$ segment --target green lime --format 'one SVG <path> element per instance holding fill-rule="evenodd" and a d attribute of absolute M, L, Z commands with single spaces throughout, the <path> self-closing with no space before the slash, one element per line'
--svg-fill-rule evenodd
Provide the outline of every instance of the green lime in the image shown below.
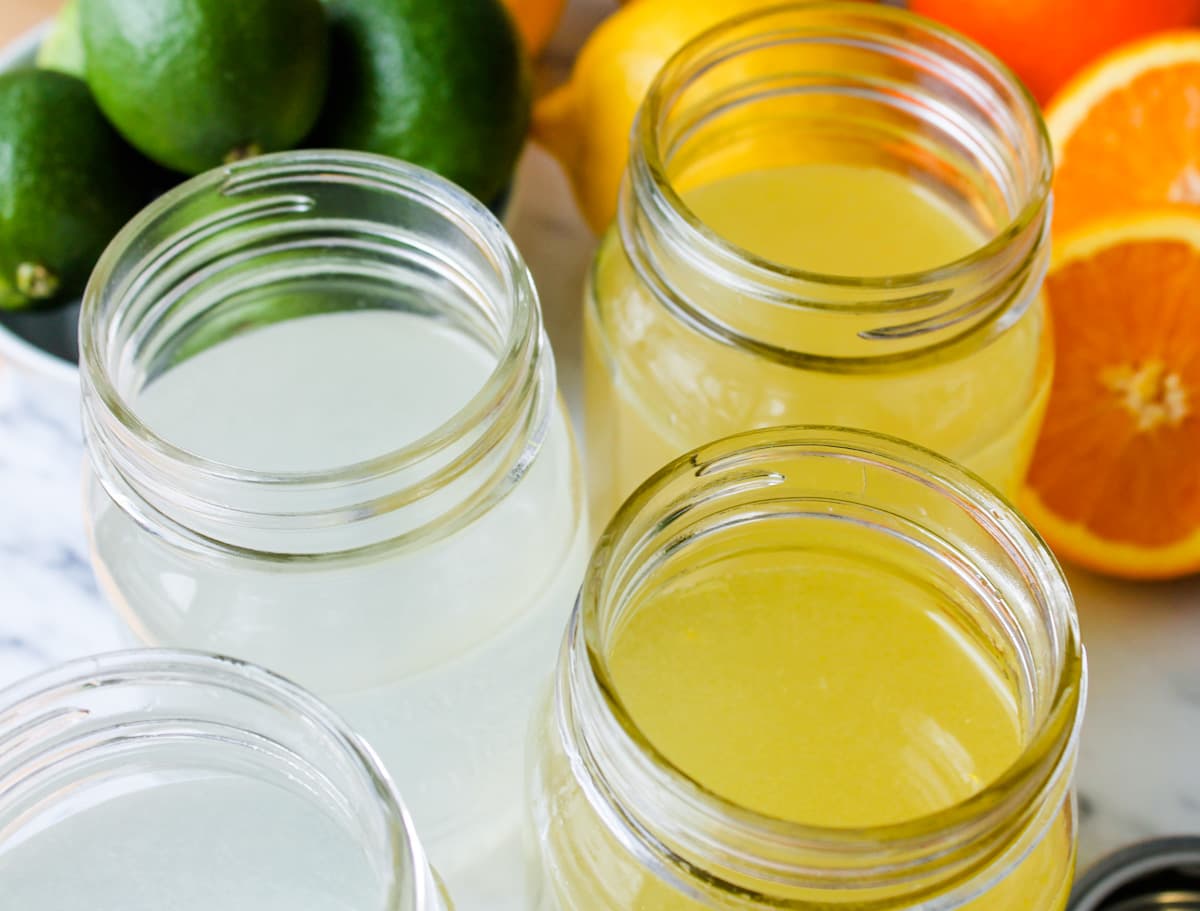
<path fill-rule="evenodd" d="M 529 122 L 531 98 L 529 65 L 513 22 L 499 0 L 327 0 L 331 23 L 332 55 L 329 98 L 315 137 L 316 144 L 380 153 L 409 161 L 442 174 L 486 202 L 492 202 L 505 189 L 524 144 Z"/>
<path fill-rule="evenodd" d="M 106 115 L 133 145 L 166 168 L 192 174 L 257 154 L 294 148 L 306 137 L 318 117 L 324 98 L 328 65 L 328 32 L 321 0 L 82 0 L 80 12 L 89 84 Z"/>
<path fill-rule="evenodd" d="M 57 16 L 49 32 L 42 43 L 37 56 L 37 65 L 42 68 L 53 70 L 84 78 L 86 74 L 85 54 L 79 23 L 79 0 L 69 0 Z"/>
<path fill-rule="evenodd" d="M 104 117 L 83 80 L 50 70 L 25 70 L 0 75 L 0 288 L 7 286 L 6 306 L 29 306 L 79 295 L 97 258 L 114 235 L 147 201 L 146 176 L 155 169 L 128 147 Z"/>
<path fill-rule="evenodd" d="M 12 289 L 2 277 L 0 277 L 0 311 L 7 310 L 21 310 L 29 308 L 29 301 Z"/>

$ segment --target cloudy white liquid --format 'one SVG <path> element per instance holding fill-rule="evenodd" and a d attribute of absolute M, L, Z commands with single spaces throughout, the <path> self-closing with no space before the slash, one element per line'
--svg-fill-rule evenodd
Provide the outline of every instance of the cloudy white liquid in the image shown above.
<path fill-rule="evenodd" d="M 305 685 L 334 706 L 381 754 L 414 818 L 421 839 L 461 910 L 477 906 L 469 892 L 498 908 L 517 885 L 525 735 L 534 700 L 551 669 L 587 555 L 572 439 L 562 409 L 557 406 L 544 444 L 531 469 L 505 498 L 469 525 L 432 544 L 357 561 L 324 565 L 298 565 L 189 553 L 143 530 L 92 485 L 92 532 L 100 578 L 142 638 L 151 643 L 208 650 L 256 661 Z M 207 458 L 258 471 L 290 472 L 328 469 L 377 457 L 425 436 L 469 403 L 495 367 L 495 356 L 468 338 L 429 319 L 395 312 L 359 311 L 297 319 L 263 328 L 203 351 L 150 383 L 135 405 L 139 415 L 159 436 Z M 240 529 L 243 545 L 295 553 L 297 542 L 268 529 Z M 353 531 L 336 530 L 338 550 Z"/>
<path fill-rule="evenodd" d="M 168 783 L 111 797 L 52 825 L 38 826 L 36 820 L 18 832 L 0 832 L 0 908 L 46 911 L 346 911 L 376 911 L 383 907 L 387 889 L 358 842 L 313 802 L 274 785 L 242 778 L 216 777 Z"/>

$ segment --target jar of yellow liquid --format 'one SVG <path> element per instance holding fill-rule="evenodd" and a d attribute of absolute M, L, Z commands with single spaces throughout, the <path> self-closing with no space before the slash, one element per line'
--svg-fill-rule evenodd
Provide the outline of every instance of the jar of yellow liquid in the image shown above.
<path fill-rule="evenodd" d="M 911 439 L 961 461 L 1009 493 L 1023 474 L 1044 408 L 1052 371 L 1052 352 L 1039 291 L 1047 263 L 1051 157 L 1043 123 L 1032 99 L 996 60 L 958 36 L 901 10 L 859 3 L 797 6 L 746 15 L 698 38 L 665 67 L 642 107 L 616 224 L 603 241 L 592 273 L 585 307 L 586 429 L 594 518 L 602 522 L 651 471 L 690 448 L 734 432 L 789 423 L 825 423 L 869 429 Z"/>
<path fill-rule="evenodd" d="M 834 428 L 784 428 L 742 434 L 694 451 L 660 471 L 623 506 L 599 543 L 570 626 L 552 694 L 536 727 L 531 783 L 543 908 L 558 911 L 818 911 L 1061 911 L 1068 899 L 1076 842 L 1073 777 L 1086 685 L 1085 665 L 1072 598 L 1059 566 L 1034 531 L 980 479 L 939 456 L 892 438 Z"/>

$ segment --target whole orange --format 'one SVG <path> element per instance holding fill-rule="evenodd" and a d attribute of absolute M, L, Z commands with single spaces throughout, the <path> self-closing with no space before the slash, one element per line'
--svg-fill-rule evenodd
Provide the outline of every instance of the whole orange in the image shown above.
<path fill-rule="evenodd" d="M 1153 32 L 1200 23 L 1200 0 L 988 0 L 910 0 L 910 9 L 945 24 L 980 43 L 1006 62 L 1044 104 L 1069 77 L 1098 56 L 1128 41 Z"/>
<path fill-rule="evenodd" d="M 521 35 L 531 56 L 537 56 L 546 47 L 556 28 L 564 8 L 565 0 L 503 0 L 517 22 Z"/>

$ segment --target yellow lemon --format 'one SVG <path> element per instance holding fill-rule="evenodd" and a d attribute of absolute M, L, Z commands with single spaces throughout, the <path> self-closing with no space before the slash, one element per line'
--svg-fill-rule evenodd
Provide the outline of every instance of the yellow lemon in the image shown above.
<path fill-rule="evenodd" d="M 624 6 L 601 24 L 583 48 L 568 82 L 541 100 L 535 107 L 533 135 L 560 161 L 570 177 L 578 204 L 591 227 L 598 232 L 604 230 L 614 217 L 618 192 L 627 159 L 630 132 L 638 109 L 661 66 L 692 38 L 737 14 L 778 5 L 779 0 L 639 0 Z"/>

